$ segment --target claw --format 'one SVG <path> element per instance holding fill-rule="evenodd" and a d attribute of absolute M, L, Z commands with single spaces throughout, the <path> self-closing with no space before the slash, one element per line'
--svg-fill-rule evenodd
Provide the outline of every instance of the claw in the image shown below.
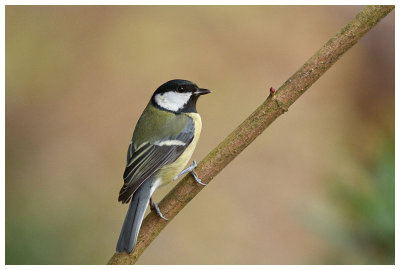
<path fill-rule="evenodd" d="M 179 178 L 181 176 L 194 170 L 197 166 L 197 162 L 194 160 L 193 159 L 193 164 L 191 165 L 187 168 L 180 172 L 173 180 L 175 180 Z"/>
<path fill-rule="evenodd" d="M 194 170 L 192 170 L 191 173 L 194 178 L 196 182 L 204 186 L 207 185 L 205 183 L 201 182 L 201 181 Z"/>
<path fill-rule="evenodd" d="M 152 199 L 151 197 L 150 199 L 150 208 L 151 210 L 156 212 L 158 215 L 158 216 L 167 221 L 169 220 L 165 217 L 164 217 L 159 208 L 157 203 L 155 203 Z"/>
<path fill-rule="evenodd" d="M 176 176 L 173 180 L 175 180 L 184 174 L 188 173 L 190 172 L 194 178 L 196 182 L 204 186 L 206 185 L 205 183 L 201 182 L 201 181 L 197 175 L 195 171 L 196 166 L 197 168 L 197 163 L 194 159 L 193 161 L 193 164 L 189 166 L 189 167 L 185 169 Z"/>

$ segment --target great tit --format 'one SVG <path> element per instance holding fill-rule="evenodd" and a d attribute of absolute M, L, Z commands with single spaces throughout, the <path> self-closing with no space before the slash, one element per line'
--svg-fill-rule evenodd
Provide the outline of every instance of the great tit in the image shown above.
<path fill-rule="evenodd" d="M 202 126 L 201 118 L 196 109 L 196 104 L 199 96 L 210 93 L 210 90 L 200 88 L 191 81 L 177 79 L 166 82 L 157 89 L 152 96 L 147 106 L 138 121 L 127 152 L 127 161 L 123 177 L 124 183 L 119 193 L 118 201 L 125 203 L 130 203 L 120 234 L 116 248 L 117 253 L 127 252 L 131 253 L 135 247 L 140 227 L 148 204 L 150 205 L 151 210 L 156 212 L 160 217 L 167 220 L 160 211 L 157 204 L 152 199 L 152 194 L 158 188 L 169 183 L 185 173 L 191 173 L 199 184 L 203 184 L 197 176 L 194 169 L 197 165 L 195 161 L 188 169 L 183 170 L 191 157 L 198 141 Z"/>

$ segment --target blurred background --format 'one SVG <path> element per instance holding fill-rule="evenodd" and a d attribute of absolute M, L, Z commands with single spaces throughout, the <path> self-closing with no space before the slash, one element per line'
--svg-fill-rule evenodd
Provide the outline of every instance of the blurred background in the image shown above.
<path fill-rule="evenodd" d="M 136 122 L 154 90 L 167 80 L 178 78 L 192 80 L 202 87 L 212 89 L 214 93 L 199 101 L 198 108 L 203 120 L 202 135 L 193 158 L 199 161 L 252 112 L 268 96 L 270 86 L 277 88 L 342 27 L 361 10 L 360 6 L 21 6 L 6 6 L 6 264 L 106 264 L 113 254 L 127 207 L 117 202 L 125 161 L 126 152 Z M 394 264 L 394 10 L 348 52 L 283 115 L 209 184 L 162 232 L 139 259 L 138 264 Z M 169 186 L 158 191 L 155 197 L 158 201 L 170 190 Z"/>

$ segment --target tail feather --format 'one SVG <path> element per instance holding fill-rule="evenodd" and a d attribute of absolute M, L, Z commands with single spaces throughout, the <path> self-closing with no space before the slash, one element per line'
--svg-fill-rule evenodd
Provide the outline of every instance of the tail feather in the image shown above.
<path fill-rule="evenodd" d="M 135 247 L 138 235 L 147 206 L 151 196 L 151 186 L 152 182 L 151 179 L 147 179 L 134 193 L 130 205 L 123 224 L 117 245 L 115 250 L 119 253 L 126 251 L 127 253 L 131 253 Z"/>

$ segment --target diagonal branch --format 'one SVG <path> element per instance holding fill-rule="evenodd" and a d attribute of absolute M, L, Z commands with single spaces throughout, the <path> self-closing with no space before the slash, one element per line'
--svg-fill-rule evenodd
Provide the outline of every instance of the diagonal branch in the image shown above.
<path fill-rule="evenodd" d="M 275 92 L 271 91 L 271 95 L 240 125 L 200 162 L 196 170 L 197 174 L 203 182 L 208 183 L 238 155 L 278 117 L 282 114 L 315 82 L 348 50 L 365 34 L 370 30 L 383 18 L 394 9 L 394 6 L 367 6 L 319 50 Z M 124 253 L 116 254 L 110 259 L 109 264 L 134 264 L 146 248 L 157 236 L 161 231 L 185 206 L 191 200 L 204 188 L 195 182 L 192 177 L 188 175 L 181 180 L 165 197 L 159 204 L 160 209 L 170 221 L 165 221 L 152 212 L 143 221 L 135 250 L 130 254 Z"/>

